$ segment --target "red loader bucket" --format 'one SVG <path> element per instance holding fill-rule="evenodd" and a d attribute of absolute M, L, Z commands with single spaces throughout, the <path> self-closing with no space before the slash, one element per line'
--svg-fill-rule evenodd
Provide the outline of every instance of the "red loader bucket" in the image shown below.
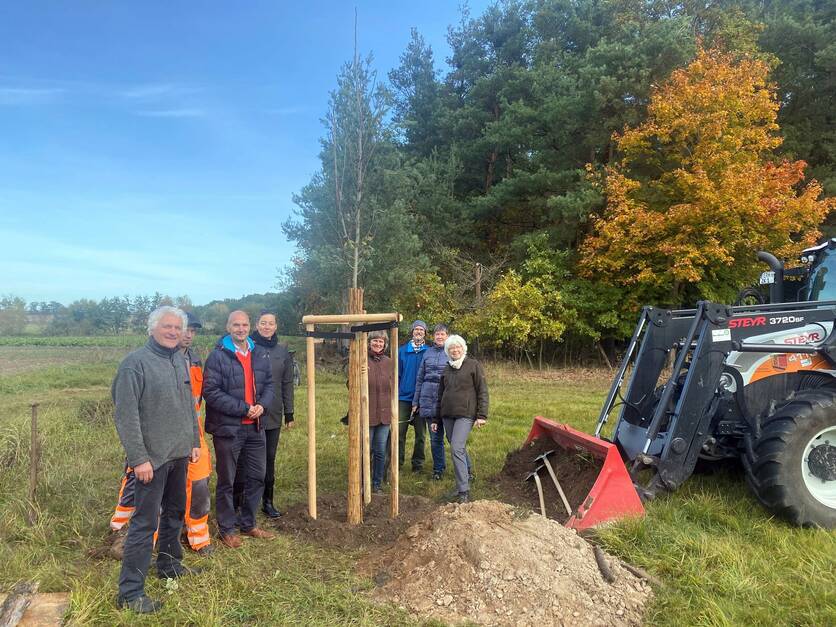
<path fill-rule="evenodd" d="M 565 524 L 566 527 L 582 530 L 607 521 L 629 516 L 644 516 L 644 509 L 623 461 L 615 445 L 582 432 L 540 416 L 536 416 L 526 442 L 527 445 L 536 438 L 549 438 L 564 449 L 585 452 L 604 461 L 603 465 L 595 482 L 583 502 Z"/>

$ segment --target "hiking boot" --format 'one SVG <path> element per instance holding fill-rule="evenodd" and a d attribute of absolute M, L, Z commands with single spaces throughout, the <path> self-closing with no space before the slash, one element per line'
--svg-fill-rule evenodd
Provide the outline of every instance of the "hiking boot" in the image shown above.
<path fill-rule="evenodd" d="M 432 476 L 432 480 L 437 481 L 443 480 L 442 479 L 442 473 L 438 472 L 434 472 Z"/>
<path fill-rule="evenodd" d="M 196 550 L 196 554 L 201 557 L 207 557 L 213 554 L 215 550 L 215 546 L 211 545 L 206 545 Z"/>
<path fill-rule="evenodd" d="M 239 548 L 243 546 L 243 541 L 238 534 L 228 534 L 220 537 L 220 542 L 229 548 L 235 549 Z"/>
<path fill-rule="evenodd" d="M 154 600 L 145 595 L 129 600 L 117 597 L 117 606 L 121 609 L 129 609 L 137 613 L 144 614 L 151 614 L 160 610 L 162 606 L 162 602 Z"/>
<path fill-rule="evenodd" d="M 198 574 L 204 571 L 205 569 L 201 567 L 191 567 L 181 564 L 176 567 L 166 571 L 158 571 L 157 575 L 161 579 L 176 579 L 185 576 Z"/>
<path fill-rule="evenodd" d="M 381 486 L 379 485 L 373 486 L 373 494 L 383 494 L 383 490 Z"/>
<path fill-rule="evenodd" d="M 422 471 L 422 467 L 414 466 L 412 468 L 412 473 L 415 474 L 420 474 Z"/>
<path fill-rule="evenodd" d="M 458 494 L 458 502 L 461 503 L 466 503 L 470 502 L 469 492 L 462 492 Z"/>
<path fill-rule="evenodd" d="M 259 539 L 273 539 L 277 536 L 274 533 L 263 530 L 256 527 L 247 531 L 242 531 L 242 535 Z"/>
<path fill-rule="evenodd" d="M 262 511 L 268 518 L 272 519 L 276 519 L 282 516 L 281 512 L 275 508 L 271 500 L 264 500 L 262 506 Z"/>

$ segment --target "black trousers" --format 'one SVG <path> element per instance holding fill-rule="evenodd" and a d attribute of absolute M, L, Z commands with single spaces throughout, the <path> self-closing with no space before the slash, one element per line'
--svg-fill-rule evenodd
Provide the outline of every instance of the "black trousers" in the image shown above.
<path fill-rule="evenodd" d="M 215 450 L 217 480 L 216 487 L 216 517 L 221 536 L 233 534 L 239 528 L 245 532 L 256 527 L 256 512 L 262 499 L 266 461 L 266 443 L 264 430 L 257 429 L 255 424 L 249 425 L 242 425 L 234 437 L 224 437 L 212 436 Z M 243 478 L 244 482 L 242 499 L 237 514 L 233 496 L 239 458 L 244 456 Z"/>
<path fill-rule="evenodd" d="M 274 496 L 275 474 L 275 461 L 280 438 L 281 426 L 277 428 L 265 430 L 266 450 L 266 467 L 264 481 L 263 501 L 272 501 Z M 236 509 L 239 508 L 243 500 L 246 470 L 246 454 L 244 453 L 239 457 L 234 486 L 234 502 Z"/>
<path fill-rule="evenodd" d="M 427 425 L 425 419 L 416 414 L 413 419 L 412 423 L 415 433 L 415 438 L 411 460 L 413 470 L 422 470 L 425 459 L 425 437 L 427 430 Z M 407 432 L 410 425 L 410 416 L 412 409 L 411 402 L 399 400 L 399 423 L 398 427 L 399 447 L 399 467 L 403 467 L 405 456 L 405 445 Z"/>
<path fill-rule="evenodd" d="M 124 544 L 122 564 L 119 579 L 119 599 L 129 601 L 144 595 L 144 585 L 151 560 L 154 543 L 153 536 L 158 530 L 156 567 L 162 575 L 174 574 L 180 567 L 182 556 L 180 537 L 186 506 L 186 485 L 188 457 L 167 462 L 155 470 L 151 481 L 146 484 L 136 480 L 134 498 L 135 510 L 128 527 L 128 533 Z"/>

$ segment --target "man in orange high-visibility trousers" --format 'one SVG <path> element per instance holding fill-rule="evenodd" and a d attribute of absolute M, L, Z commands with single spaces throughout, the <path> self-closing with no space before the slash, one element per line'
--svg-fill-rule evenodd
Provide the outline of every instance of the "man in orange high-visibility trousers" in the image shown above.
<path fill-rule="evenodd" d="M 209 478 L 212 471 L 211 458 L 204 434 L 204 416 L 201 409 L 203 378 L 202 363 L 199 357 L 191 348 L 192 340 L 202 326 L 198 318 L 191 312 L 187 312 L 188 326 L 180 345 L 189 364 L 190 378 L 200 433 L 200 447 L 201 455 L 197 462 L 189 464 L 186 491 L 186 499 L 185 527 L 189 546 L 200 555 L 207 555 L 215 549 L 211 545 L 208 518 L 211 507 L 209 484 Z"/>
<path fill-rule="evenodd" d="M 190 379 L 200 431 L 200 457 L 196 463 L 189 463 L 186 490 L 186 509 L 184 526 L 189 546 L 200 555 L 209 555 L 214 549 L 211 544 L 208 522 L 210 507 L 209 477 L 212 471 L 211 458 L 205 439 L 203 425 L 204 418 L 201 411 L 203 373 L 201 360 L 191 348 L 192 341 L 202 325 L 194 314 L 187 312 L 188 324 L 180 343 L 180 348 L 186 359 L 189 367 Z M 134 489 L 136 480 L 132 468 L 126 467 L 120 487 L 118 502 L 110 523 L 112 531 L 119 531 L 128 523 L 134 512 Z"/>

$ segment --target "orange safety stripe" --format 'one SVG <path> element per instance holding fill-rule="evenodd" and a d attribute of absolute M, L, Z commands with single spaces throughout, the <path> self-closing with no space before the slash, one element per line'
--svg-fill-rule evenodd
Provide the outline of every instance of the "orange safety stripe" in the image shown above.
<path fill-rule="evenodd" d="M 209 535 L 208 520 L 208 513 L 201 517 L 195 519 L 190 516 L 192 495 L 192 480 L 190 476 L 186 483 L 186 502 L 184 523 L 186 528 L 187 536 L 190 548 L 196 551 L 211 543 Z M 189 464 L 189 470 L 191 473 L 191 468 L 197 464 Z"/>
<path fill-rule="evenodd" d="M 208 522 L 208 514 L 196 520 L 186 515 L 186 526 L 187 536 L 190 547 L 194 550 L 198 550 L 211 543 Z"/>
<path fill-rule="evenodd" d="M 115 531 L 120 530 L 130 519 L 135 511 L 135 507 L 131 505 L 130 506 L 122 505 L 123 502 L 133 502 L 133 483 L 131 480 L 129 489 L 131 493 L 126 494 L 126 488 L 128 488 L 129 478 L 131 478 L 132 468 L 127 467 L 121 481 L 119 493 L 115 510 L 110 522 L 110 528 Z"/>

